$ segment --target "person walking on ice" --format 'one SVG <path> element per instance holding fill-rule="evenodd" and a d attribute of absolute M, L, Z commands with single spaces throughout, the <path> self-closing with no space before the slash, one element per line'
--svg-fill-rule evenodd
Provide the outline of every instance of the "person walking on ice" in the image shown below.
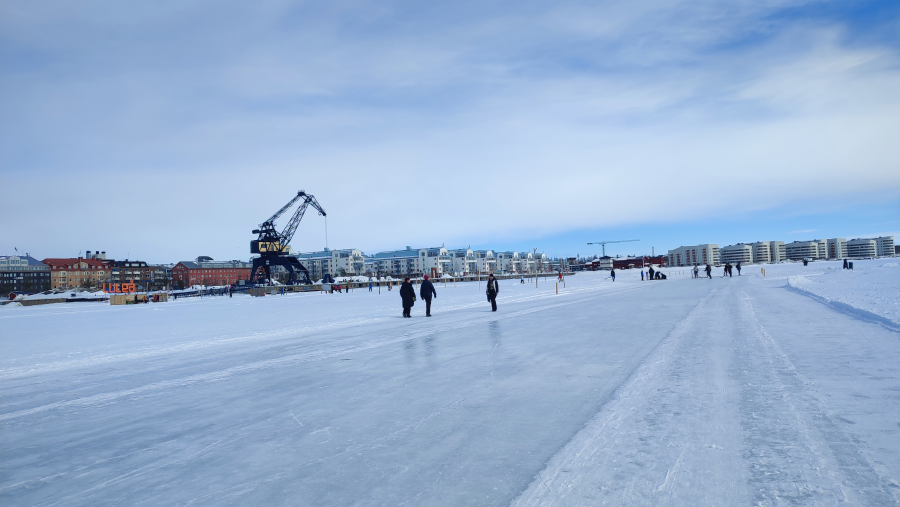
<path fill-rule="evenodd" d="M 411 318 L 411 307 L 413 306 L 415 299 L 415 291 L 410 282 L 410 278 L 406 277 L 400 288 L 400 295 L 402 299 L 403 311 L 403 317 L 407 318 Z"/>
<path fill-rule="evenodd" d="M 699 278 L 699 269 L 698 265 L 694 264 L 696 265 L 693 268 L 693 277 L 695 278 Z"/>
<path fill-rule="evenodd" d="M 642 269 L 640 273 L 641 279 L 643 282 L 644 280 L 644 272 Z"/>
<path fill-rule="evenodd" d="M 712 279 L 711 274 L 712 271 L 712 267 L 708 264 L 706 264 L 706 268 L 705 268 L 707 275 L 709 279 Z"/>
<path fill-rule="evenodd" d="M 615 270 L 613 269 L 611 269 L 610 274 L 611 277 L 613 282 L 615 282 Z M 643 276 L 642 279 L 643 281 Z M 643 274 L 643 271 L 642 272 Z"/>
<path fill-rule="evenodd" d="M 499 292 L 499 283 L 491 272 L 487 284 L 487 290 L 486 292 L 488 300 L 492 306 L 492 311 L 497 311 L 496 297 Z"/>
<path fill-rule="evenodd" d="M 738 272 L 739 276 L 741 276 L 741 261 L 738 261 L 735 266 Z"/>
<path fill-rule="evenodd" d="M 436 298 L 436 291 L 432 283 L 429 279 L 429 275 L 424 275 L 424 278 L 420 288 L 420 295 L 425 302 L 426 308 L 426 317 L 432 317 L 430 312 L 432 297 Z"/>

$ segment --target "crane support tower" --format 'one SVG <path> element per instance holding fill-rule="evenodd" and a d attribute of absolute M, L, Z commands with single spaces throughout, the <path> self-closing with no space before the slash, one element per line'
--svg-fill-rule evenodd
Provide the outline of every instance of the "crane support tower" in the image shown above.
<path fill-rule="evenodd" d="M 605 250 L 605 245 L 608 244 L 615 243 L 632 242 L 636 242 L 641 240 L 633 239 L 635 240 L 622 240 L 608 241 L 590 242 L 586 244 L 591 245 L 601 245 L 602 247 L 603 256 L 606 257 Z"/>
<path fill-rule="evenodd" d="M 275 266 L 282 266 L 290 273 L 288 284 L 292 285 L 296 283 L 312 284 L 309 272 L 296 258 L 287 254 L 289 244 L 298 227 L 308 207 L 311 206 L 317 210 L 319 215 L 326 216 L 326 212 L 319 204 L 313 195 L 307 194 L 304 190 L 300 190 L 295 197 L 286 204 L 267 220 L 251 233 L 258 234 L 258 238 L 251 241 L 251 253 L 260 255 L 253 259 L 250 283 L 254 284 L 260 281 L 260 270 L 264 271 L 264 280 L 271 280 L 271 269 Z M 296 203 L 303 200 L 285 227 L 280 233 L 275 229 L 275 220 Z"/>

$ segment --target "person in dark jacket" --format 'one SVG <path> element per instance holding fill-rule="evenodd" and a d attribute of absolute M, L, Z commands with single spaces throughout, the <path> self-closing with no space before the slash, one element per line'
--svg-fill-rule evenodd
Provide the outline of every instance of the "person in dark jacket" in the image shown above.
<path fill-rule="evenodd" d="M 741 276 L 741 263 L 742 262 L 738 261 L 735 267 L 737 267 L 736 268 L 738 272 L 739 276 Z"/>
<path fill-rule="evenodd" d="M 409 277 L 406 277 L 401 285 L 399 293 L 402 299 L 403 311 L 403 317 L 407 318 L 411 318 L 411 307 L 413 306 L 415 299 L 415 292 Z"/>
<path fill-rule="evenodd" d="M 848 267 L 848 263 L 847 259 L 844 259 L 843 262 L 843 268 L 841 269 L 849 269 Z"/>
<path fill-rule="evenodd" d="M 707 263 L 705 269 L 708 277 L 709 279 L 713 278 L 711 277 L 712 267 L 708 264 Z"/>
<path fill-rule="evenodd" d="M 431 316 L 430 312 L 432 297 L 436 298 L 436 291 L 432 283 L 429 279 L 429 275 L 424 275 L 424 279 L 420 288 L 420 295 L 425 302 L 426 308 L 426 318 Z"/>
<path fill-rule="evenodd" d="M 496 298 L 499 291 L 499 282 L 495 279 L 493 274 L 490 274 L 487 285 L 487 290 L 486 292 L 488 300 L 491 302 L 492 308 L 492 312 L 497 310 Z"/>
<path fill-rule="evenodd" d="M 613 269 L 610 270 L 610 275 L 612 279 L 613 283 L 615 280 L 615 270 Z"/>
<path fill-rule="evenodd" d="M 655 272 L 651 265 L 648 270 L 649 276 L 649 280 L 653 280 L 654 278 L 654 274 Z"/>

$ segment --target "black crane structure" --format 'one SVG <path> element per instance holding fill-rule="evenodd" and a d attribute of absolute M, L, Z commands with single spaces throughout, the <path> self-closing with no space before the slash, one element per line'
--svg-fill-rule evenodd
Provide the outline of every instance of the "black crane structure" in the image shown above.
<path fill-rule="evenodd" d="M 295 283 L 312 284 L 309 272 L 294 256 L 287 255 L 288 247 L 308 207 L 311 206 L 317 210 L 319 215 L 326 216 L 324 209 L 320 206 L 315 197 L 300 190 L 295 197 L 259 226 L 259 229 L 254 229 L 251 233 L 259 235 L 256 240 L 251 241 L 251 253 L 260 255 L 254 258 L 250 280 L 251 284 L 260 283 L 260 269 L 264 272 L 264 280 L 271 280 L 271 269 L 276 266 L 282 266 L 289 272 L 288 285 L 294 285 Z M 280 234 L 275 228 L 275 220 L 301 199 L 302 202 Z"/>

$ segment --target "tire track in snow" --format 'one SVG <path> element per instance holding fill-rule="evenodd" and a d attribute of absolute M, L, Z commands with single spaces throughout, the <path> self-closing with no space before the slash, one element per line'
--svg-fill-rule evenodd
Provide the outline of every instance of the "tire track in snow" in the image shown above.
<path fill-rule="evenodd" d="M 700 491 L 713 479 L 696 475 L 680 476 L 693 472 L 685 461 L 696 462 L 722 451 L 724 435 L 705 418 L 720 407 L 708 400 L 723 402 L 722 386 L 714 382 L 696 385 L 696 377 L 713 369 L 718 371 L 717 380 L 724 381 L 724 366 L 699 361 L 696 353 L 708 344 L 707 335 L 697 332 L 708 325 L 712 312 L 710 307 L 720 295 L 718 290 L 712 290 L 670 332 L 591 420 L 553 456 L 528 487 L 511 505 L 520 506 L 555 505 L 657 505 L 667 503 L 688 505 L 690 501 L 677 495 L 691 486 L 681 487 L 679 482 L 692 481 Z M 690 441 L 702 430 L 704 438 L 712 438 L 721 445 Z"/>
<path fill-rule="evenodd" d="M 749 296 L 741 290 L 739 302 L 746 340 L 736 352 L 734 374 L 742 386 L 740 401 L 746 445 L 745 457 L 749 465 L 751 490 L 754 494 L 753 503 L 762 505 L 784 503 L 825 504 L 849 503 L 855 505 L 888 505 L 900 503 L 897 485 L 888 478 L 880 476 L 866 459 L 864 453 L 865 445 L 836 422 L 827 406 L 827 399 L 815 390 L 814 383 L 805 378 L 758 320 Z"/>

